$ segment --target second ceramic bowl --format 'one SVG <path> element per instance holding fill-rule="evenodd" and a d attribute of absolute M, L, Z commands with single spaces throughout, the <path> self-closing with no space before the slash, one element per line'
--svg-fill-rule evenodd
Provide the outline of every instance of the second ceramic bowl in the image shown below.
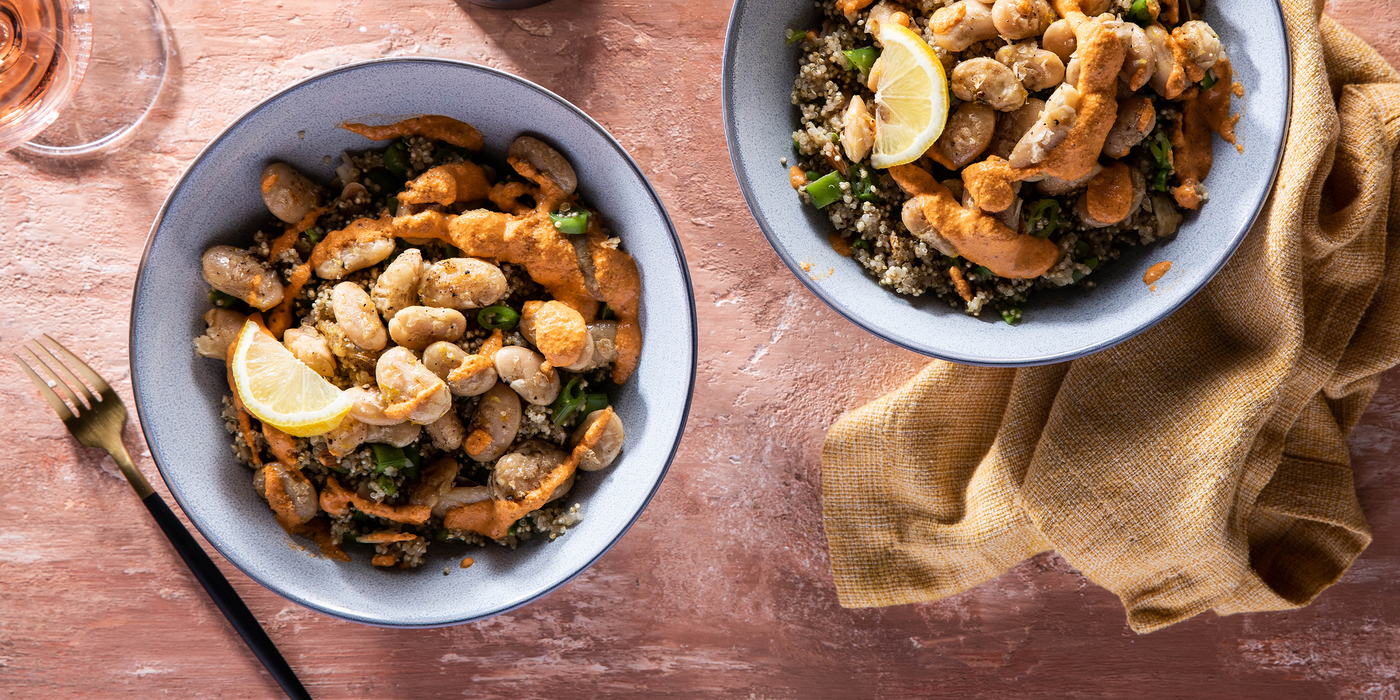
<path fill-rule="evenodd" d="M 1236 101 L 1235 110 L 1243 115 L 1237 127 L 1244 153 L 1215 138 L 1214 166 L 1206 182 L 1212 198 L 1197 214 L 1191 214 L 1175 237 L 1150 245 L 1127 247 L 1121 256 L 1093 273 L 1098 287 L 1040 291 L 1024 307 L 1024 321 L 1008 326 L 994 312 L 973 318 L 937 299 L 902 296 L 880 286 L 858 263 L 835 252 L 826 239 L 833 227 L 823 212 L 802 203 L 791 188 L 783 158 L 793 159 L 792 134 L 800 122 L 790 99 L 801 49 L 784 43 L 785 30 L 817 28 L 822 22 L 812 0 L 737 0 L 729 24 L 721 79 L 726 133 L 732 161 L 747 203 L 765 236 L 796 277 L 835 310 L 872 333 L 916 352 L 965 364 L 1019 366 L 1060 362 L 1096 352 L 1134 336 L 1161 320 L 1199 291 L 1222 267 L 1246 235 L 1269 194 L 1281 157 L 1289 119 L 1290 63 L 1281 7 L 1275 2 L 1216 0 L 1206 3 L 1205 18 L 1219 34 L 1247 98 Z M 1152 291 L 1141 281 L 1146 268 L 1165 259 L 1173 262 L 1172 271 Z"/>
<path fill-rule="evenodd" d="M 385 626 L 425 627 L 477 620 L 518 607 L 568 582 L 609 550 L 639 516 L 664 477 L 686 421 L 695 374 L 696 334 L 691 285 L 677 236 L 660 201 L 634 161 L 599 124 L 561 98 L 528 81 L 489 68 L 453 61 L 426 59 L 389 59 L 351 65 L 310 78 L 271 96 L 238 119 L 205 148 L 171 191 L 152 229 L 137 278 L 131 318 L 131 361 L 136 402 L 150 451 L 177 502 L 210 543 L 246 574 L 284 597 L 338 617 Z M 213 244 L 246 244 L 268 216 L 258 186 L 261 170 L 271 161 L 285 161 L 319 182 L 329 182 L 342 151 L 384 146 L 336 127 L 346 119 L 385 123 L 416 114 L 445 114 L 474 124 L 485 136 L 488 157 L 503 163 L 506 147 L 522 132 L 539 136 L 561 151 L 577 171 L 581 196 L 601 213 L 638 265 L 643 283 L 642 314 L 643 348 L 636 373 L 611 399 L 627 430 L 624 452 L 609 469 L 579 480 L 569 498 L 582 504 L 583 521 L 554 542 L 527 542 L 517 550 L 436 542 L 424 566 L 405 571 L 372 568 L 363 552 L 348 565 L 314 556 L 277 526 L 267 505 L 252 489 L 250 469 L 235 461 L 220 414 L 222 398 L 229 394 L 223 363 L 195 356 L 191 340 L 205 330 L 200 316 L 210 307 L 200 269 L 200 253 Z M 470 570 L 457 568 L 464 555 L 476 558 Z"/>

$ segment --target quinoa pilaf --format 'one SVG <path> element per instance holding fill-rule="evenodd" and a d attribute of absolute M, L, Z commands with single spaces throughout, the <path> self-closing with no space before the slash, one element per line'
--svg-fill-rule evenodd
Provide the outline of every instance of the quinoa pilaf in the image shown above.
<path fill-rule="evenodd" d="M 580 473 L 608 468 L 622 449 L 624 431 L 608 397 L 634 370 L 641 340 L 637 319 L 641 283 L 634 263 L 576 194 L 577 174 L 557 150 L 526 135 L 513 142 L 504 165 L 481 160 L 482 135 L 467 123 L 430 115 L 381 127 L 341 125 L 371 139 L 391 142 L 386 148 L 344 153 L 335 177 L 325 189 L 284 163 L 273 163 L 262 173 L 261 192 L 277 223 L 274 235 L 258 230 L 249 247 L 214 246 L 200 260 L 214 307 L 204 316 L 209 330 L 194 341 L 198 354 L 228 362 L 232 393 L 224 398 L 222 414 L 237 460 L 252 469 L 250 481 L 285 531 L 314 539 L 324 556 L 349 562 L 346 544 L 364 545 L 376 567 L 419 567 L 434 540 L 515 546 L 524 540 L 559 537 L 582 520 L 581 505 L 564 500 Z M 312 371 L 348 412 L 302 434 L 265 411 L 254 414 L 257 396 L 238 351 L 258 342 L 272 345 L 308 377 Z"/>
<path fill-rule="evenodd" d="M 921 0 L 905 5 L 890 0 L 816 0 L 823 17 L 820 27 L 790 29 L 786 41 L 801 48 L 798 74 L 790 97 L 800 114 L 789 178 L 801 201 L 823 209 L 837 231 L 830 242 L 894 292 L 914 296 L 930 294 L 974 316 L 991 309 L 1010 324 L 1021 321 L 1021 306 L 1035 290 L 1069 286 L 1094 287 L 1093 271 L 1119 257 L 1125 246 L 1148 244 L 1178 232 L 1185 210 L 1197 209 L 1210 198 L 1203 183 L 1211 165 L 1211 132 L 1234 144 L 1230 97 L 1242 94 L 1217 35 L 1200 17 L 1202 0 L 1066 0 L 956 0 Z M 938 139 L 913 161 L 876 169 L 872 164 L 886 107 L 879 96 L 884 44 L 905 28 L 932 53 L 948 77 L 947 122 Z"/>

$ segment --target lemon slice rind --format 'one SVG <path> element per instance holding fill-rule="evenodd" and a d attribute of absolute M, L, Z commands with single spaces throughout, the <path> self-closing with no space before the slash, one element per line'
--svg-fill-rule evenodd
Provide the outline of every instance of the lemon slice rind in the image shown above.
<path fill-rule="evenodd" d="M 940 136 L 945 126 L 949 108 L 946 76 L 941 63 L 930 46 L 911 30 L 896 23 L 881 23 L 880 42 L 885 46 L 880 59 L 881 71 L 875 99 L 876 136 L 871 158 L 872 166 L 883 169 L 915 161 L 925 153 Z"/>
<path fill-rule="evenodd" d="M 250 319 L 239 332 L 230 368 L 238 397 L 247 411 L 264 423 L 295 437 L 307 437 L 324 434 L 338 426 L 352 408 L 352 398 L 303 363 Z"/>

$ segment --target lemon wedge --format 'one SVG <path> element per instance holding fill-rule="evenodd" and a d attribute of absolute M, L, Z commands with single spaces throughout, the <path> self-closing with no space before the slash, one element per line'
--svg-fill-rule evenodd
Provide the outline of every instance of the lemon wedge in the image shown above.
<path fill-rule="evenodd" d="M 942 64 L 930 46 L 911 30 L 894 22 L 881 22 L 878 40 L 885 46 L 880 57 L 880 73 L 874 100 L 876 126 L 871 165 L 882 169 L 915 161 L 931 147 L 941 134 L 945 126 L 949 109 L 947 81 Z"/>
<path fill-rule="evenodd" d="M 323 434 L 338 426 L 351 409 L 353 401 L 349 395 L 330 383 L 301 361 L 256 323 L 250 320 L 240 329 L 230 367 L 238 396 L 248 412 L 265 423 L 293 436 L 304 437 Z"/>

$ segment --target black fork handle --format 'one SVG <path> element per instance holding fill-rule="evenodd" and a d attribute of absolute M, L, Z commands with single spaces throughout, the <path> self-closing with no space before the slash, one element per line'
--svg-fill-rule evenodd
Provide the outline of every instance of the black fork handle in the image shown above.
<path fill-rule="evenodd" d="M 254 654 L 289 697 L 295 700 L 311 700 L 311 696 L 235 590 L 201 547 L 157 493 L 151 493 L 142 499 L 151 514 L 199 582 Z"/>

